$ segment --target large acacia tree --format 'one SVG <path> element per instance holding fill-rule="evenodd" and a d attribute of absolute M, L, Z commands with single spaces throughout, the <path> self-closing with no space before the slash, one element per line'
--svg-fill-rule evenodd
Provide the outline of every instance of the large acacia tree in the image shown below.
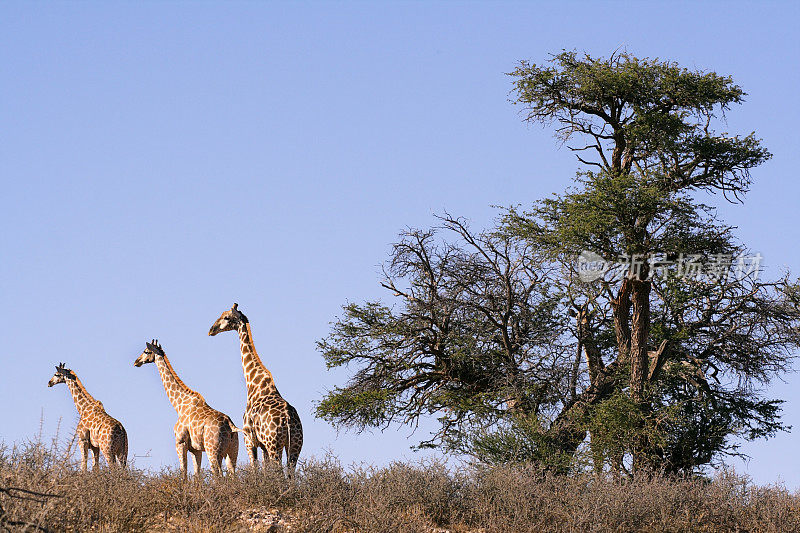
<path fill-rule="evenodd" d="M 701 200 L 714 194 L 740 202 L 750 187 L 750 171 L 771 156 L 754 135 L 736 136 L 715 132 L 720 115 L 743 101 L 744 93 L 729 77 L 684 69 L 672 63 L 620 54 L 604 60 L 565 51 L 543 65 L 522 62 L 513 73 L 515 99 L 527 121 L 554 124 L 558 135 L 577 156 L 581 168 L 572 189 L 526 208 L 508 209 L 495 231 L 473 234 L 461 220 L 445 216 L 442 227 L 454 237 L 437 241 L 435 232 L 411 231 L 395 246 L 383 284 L 397 300 L 393 307 L 377 302 L 349 305 L 320 346 L 329 366 L 355 365 L 355 374 L 347 385 L 329 392 L 317 412 L 333 422 L 362 429 L 396 421 L 413 422 L 426 413 L 438 416 L 442 427 L 427 444 L 444 445 L 488 460 L 533 459 L 564 470 L 585 442 L 590 443 L 595 469 L 660 468 L 670 472 L 691 471 L 736 448 L 732 437 L 759 438 L 781 430 L 779 403 L 762 397 L 767 382 L 786 369 L 800 341 L 797 287 L 786 278 L 764 281 L 748 250 Z M 579 277 L 575 258 L 587 250 L 607 260 L 630 260 L 589 279 Z"/>

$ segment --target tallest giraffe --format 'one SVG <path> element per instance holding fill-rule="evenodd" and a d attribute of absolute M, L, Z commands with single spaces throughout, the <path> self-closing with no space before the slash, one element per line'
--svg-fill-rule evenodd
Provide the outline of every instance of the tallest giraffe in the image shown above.
<path fill-rule="evenodd" d="M 298 413 L 279 393 L 272 374 L 262 362 L 254 346 L 250 325 L 246 316 L 239 309 L 235 302 L 231 309 L 224 312 L 209 330 L 209 335 L 213 336 L 224 331 L 236 330 L 239 336 L 242 365 L 246 384 L 247 396 L 243 431 L 246 448 L 252 465 L 257 465 L 257 449 L 261 448 L 266 466 L 269 460 L 280 467 L 284 448 L 287 456 L 287 475 L 292 478 L 303 443 L 303 429 Z"/>

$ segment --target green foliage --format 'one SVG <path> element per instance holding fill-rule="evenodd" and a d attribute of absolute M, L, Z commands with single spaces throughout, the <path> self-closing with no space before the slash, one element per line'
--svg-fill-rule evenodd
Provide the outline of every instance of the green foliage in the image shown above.
<path fill-rule="evenodd" d="M 515 80 L 516 103 L 523 107 L 526 120 L 534 122 L 557 123 L 557 133 L 565 142 L 577 137 L 588 140 L 587 144 L 572 148 L 579 154 L 586 152 L 599 156 L 596 160 L 578 159 L 584 164 L 596 167 L 613 175 L 635 171 L 646 180 L 656 176 L 664 190 L 703 189 L 738 195 L 747 191 L 750 183 L 749 170 L 772 156 L 752 134 L 744 137 L 715 134 L 710 126 L 716 115 L 743 101 L 745 93 L 728 77 L 711 72 L 691 71 L 671 62 L 637 58 L 626 53 L 614 55 L 607 59 L 579 55 L 575 52 L 563 52 L 552 57 L 548 67 L 524 61 L 510 74 Z"/>
<path fill-rule="evenodd" d="M 655 452 L 663 469 L 668 472 L 691 473 L 704 464 L 712 463 L 723 454 L 737 454 L 738 444 L 734 437 L 750 440 L 772 436 L 778 431 L 789 429 L 780 422 L 780 400 L 763 400 L 751 391 L 738 390 L 732 391 L 716 386 L 711 394 L 701 394 L 676 372 L 669 372 L 657 385 L 661 390 L 654 394 L 650 417 L 661 438 L 654 444 Z"/>
<path fill-rule="evenodd" d="M 350 389 L 337 388 L 317 405 L 317 416 L 332 421 L 347 422 L 362 429 L 367 427 L 380 425 L 385 421 L 392 398 L 392 392 L 384 390 L 374 390 L 354 391 Z"/>
<path fill-rule="evenodd" d="M 507 422 L 489 430 L 477 431 L 465 437 L 469 441 L 468 451 L 481 463 L 496 465 L 533 464 L 545 471 L 560 473 L 571 473 L 580 471 L 584 465 L 574 455 L 564 450 L 551 432 L 536 419 L 527 417 L 512 417 Z"/>
<path fill-rule="evenodd" d="M 617 393 L 598 405 L 593 409 L 587 428 L 591 436 L 591 449 L 596 468 L 602 470 L 601 456 L 603 461 L 621 461 L 625 455 L 629 454 L 639 446 L 644 439 L 650 442 L 661 440 L 662 435 L 647 421 L 647 414 L 639 404 L 635 402 L 626 394 Z"/>
<path fill-rule="evenodd" d="M 349 304 L 319 346 L 329 367 L 352 366 L 355 370 L 346 386 L 332 389 L 318 406 L 318 415 L 334 423 L 361 430 L 395 422 L 415 424 L 421 416 L 435 415 L 441 428 L 423 444 L 468 454 L 488 463 L 529 461 L 554 472 L 572 472 L 583 467 L 581 451 L 588 442 L 596 470 L 658 469 L 671 474 L 688 474 L 737 451 L 737 439 L 765 438 L 787 428 L 780 423 L 780 401 L 762 398 L 769 381 L 786 370 L 800 342 L 800 287 L 788 278 L 762 281 L 757 273 L 736 277 L 726 267 L 713 271 L 720 257 L 736 258 L 749 252 L 699 195 L 720 193 L 727 199 L 741 200 L 751 184 L 750 170 L 772 157 L 754 135 L 737 136 L 715 131 L 721 117 L 746 95 L 730 77 L 682 68 L 674 63 L 617 53 L 606 59 L 562 51 L 544 66 L 522 61 L 513 73 L 515 98 L 527 121 L 556 125 L 556 133 L 575 152 L 582 167 L 569 191 L 535 202 L 531 208 L 511 207 L 492 230 L 473 234 L 461 219 L 445 216 L 439 229 L 406 231 L 386 264 L 384 283 L 395 304 Z M 574 260 L 585 249 L 613 261 L 636 254 L 669 262 L 671 266 L 609 271 L 591 284 L 578 278 Z"/>
<path fill-rule="evenodd" d="M 516 103 L 524 106 L 527 120 L 558 124 L 557 131 L 564 141 L 584 140 L 572 148 L 587 169 L 579 173 L 575 189 L 538 202 L 528 212 L 510 208 L 504 219 L 504 231 L 535 243 L 557 261 L 568 262 L 583 250 L 590 250 L 612 260 L 660 254 L 674 266 L 660 272 L 622 272 L 628 278 L 642 277 L 647 285 L 646 314 L 630 316 L 631 297 L 619 278 L 602 278 L 594 288 L 570 286 L 577 304 L 597 312 L 590 335 L 607 341 L 595 345 L 600 361 L 617 358 L 618 372 L 633 385 L 633 375 L 626 376 L 632 336 L 647 344 L 657 358 L 646 361 L 647 397 L 644 405 L 618 389 L 612 395 L 594 402 L 587 427 L 595 454 L 610 457 L 620 466 L 623 455 L 645 455 L 669 472 L 689 472 L 724 453 L 736 453 L 731 437 L 759 438 L 781 430 L 778 401 L 761 400 L 753 383 L 764 384 L 786 368 L 787 358 L 799 344 L 797 308 L 785 296 L 793 285 L 786 279 L 766 284 L 751 277 L 732 279 L 725 270 L 720 275 L 684 276 L 689 258 L 706 273 L 716 258 L 743 256 L 748 250 L 736 242 L 731 227 L 717 221 L 714 209 L 697 200 L 698 189 L 740 199 L 750 186 L 750 170 L 772 156 L 752 134 L 742 137 L 714 132 L 715 119 L 743 100 L 744 93 L 729 77 L 681 68 L 674 63 L 639 58 L 623 53 L 604 60 L 563 51 L 545 67 L 523 62 L 511 75 L 515 77 Z M 647 353 L 635 353 L 629 357 L 647 357 Z M 590 161 L 583 153 L 597 156 Z"/>
<path fill-rule="evenodd" d="M 349 304 L 343 307 L 343 316 L 333 323 L 330 334 L 317 344 L 329 367 L 358 365 L 347 386 L 332 389 L 317 406 L 317 415 L 334 423 L 360 430 L 396 422 L 415 424 L 420 416 L 436 415 L 441 424 L 440 430 L 422 445 L 462 451 L 469 447 L 468 428 L 491 426 L 507 416 L 509 410 L 533 414 L 560 401 L 560 387 L 570 366 L 560 344 L 563 316 L 546 280 L 542 277 L 538 260 L 522 241 L 487 233 L 473 234 L 459 220 L 444 218 L 441 230 L 451 236 L 453 241 L 437 241 L 435 232 L 409 231 L 395 247 L 383 284 L 400 303 L 392 308 L 379 303 Z"/>
<path fill-rule="evenodd" d="M 586 172 L 578 176 L 577 187 L 567 193 L 535 202 L 533 209 L 526 211 L 511 207 L 505 214 L 503 224 L 506 231 L 530 239 L 556 256 L 575 256 L 584 250 L 590 250 L 612 259 L 622 256 L 668 250 L 673 254 L 707 254 L 731 253 L 735 251 L 731 241 L 731 228 L 716 221 L 713 209 L 694 200 L 687 194 L 663 190 L 658 182 L 644 183 L 641 178 L 632 174 L 611 175 L 605 172 Z"/>

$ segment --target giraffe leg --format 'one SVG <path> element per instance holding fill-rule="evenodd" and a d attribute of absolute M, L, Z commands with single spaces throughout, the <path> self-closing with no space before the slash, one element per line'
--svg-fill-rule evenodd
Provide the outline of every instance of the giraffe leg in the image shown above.
<path fill-rule="evenodd" d="M 238 435 L 234 432 L 230 437 L 226 456 L 226 460 L 227 470 L 229 474 L 235 474 L 236 466 L 238 455 L 238 450 L 239 446 Z"/>
<path fill-rule="evenodd" d="M 90 447 L 89 441 L 84 439 L 80 439 L 81 451 L 81 471 L 86 473 L 87 469 L 88 455 Z"/>
<path fill-rule="evenodd" d="M 247 450 L 249 461 L 252 466 L 257 469 L 259 465 L 258 462 L 258 447 L 254 446 L 249 446 Z"/>
<path fill-rule="evenodd" d="M 114 453 L 114 445 L 113 434 L 107 434 L 102 431 L 99 440 L 99 448 L 105 460 L 108 467 L 111 468 L 116 465 L 116 454 Z"/>
<path fill-rule="evenodd" d="M 176 443 L 176 450 L 179 460 L 180 468 L 183 479 L 186 480 L 188 475 L 187 472 L 187 446 L 184 440 L 177 440 Z"/>
<path fill-rule="evenodd" d="M 300 436 L 299 441 L 293 437 L 286 450 L 287 454 L 287 477 L 293 478 L 295 473 L 297 463 L 302 445 L 302 436 Z"/>
<path fill-rule="evenodd" d="M 191 452 L 193 456 L 194 462 L 194 478 L 197 480 L 201 479 L 200 476 L 201 471 L 202 455 L 202 450 L 196 450 L 192 449 Z"/>
<path fill-rule="evenodd" d="M 259 467 L 258 466 L 257 457 L 257 452 L 258 446 L 254 443 L 252 438 L 248 432 L 244 432 L 244 443 L 248 454 L 250 465 L 255 468 Z M 237 452 L 238 450 L 238 443 L 237 445 Z"/>
<path fill-rule="evenodd" d="M 275 448 L 274 455 L 274 462 L 275 466 L 284 476 L 288 476 L 288 473 L 284 470 L 283 463 L 283 453 L 286 448 L 287 452 L 287 467 L 288 465 L 288 454 L 289 436 L 288 425 L 284 425 L 278 427 L 278 428 L 274 435 L 274 444 Z"/>
<path fill-rule="evenodd" d="M 222 462 L 224 457 L 225 451 L 219 438 L 218 440 L 211 445 L 206 447 L 206 453 L 208 457 L 210 467 L 212 474 L 215 479 L 219 479 L 221 476 L 221 470 Z M 195 465 L 198 466 L 195 472 L 199 472 L 199 465 Z"/>
<path fill-rule="evenodd" d="M 128 467 L 127 466 L 127 444 L 123 449 L 119 451 L 117 457 L 121 466 L 124 468 Z"/>
<path fill-rule="evenodd" d="M 110 444 L 101 448 L 101 451 L 106 460 L 108 467 L 112 467 L 116 465 L 116 456 L 112 453 Z"/>
<path fill-rule="evenodd" d="M 93 471 L 97 471 L 99 468 L 99 466 L 100 448 L 92 446 L 91 448 L 93 453 Z"/>
<path fill-rule="evenodd" d="M 264 469 L 268 469 L 273 462 L 271 459 L 271 455 L 269 450 L 271 445 L 265 445 L 260 446 L 262 454 L 262 458 Z"/>
<path fill-rule="evenodd" d="M 289 428 L 289 439 L 287 450 L 287 474 L 289 478 L 293 478 L 295 473 L 297 463 L 303 443 L 303 431 L 299 416 L 298 417 L 296 410 L 292 409 L 290 413 Z"/>
<path fill-rule="evenodd" d="M 208 450 L 207 453 L 209 460 L 211 471 L 215 478 L 220 478 L 222 475 L 222 465 L 225 454 L 222 448 L 220 447 L 213 450 Z"/>
<path fill-rule="evenodd" d="M 226 447 L 230 431 L 226 423 L 219 423 L 211 425 L 206 425 L 203 436 L 204 440 L 205 450 L 208 457 L 211 470 L 215 479 L 221 478 L 222 470 L 221 472 L 222 465 L 226 452 Z"/>
<path fill-rule="evenodd" d="M 112 434 L 112 454 L 123 468 L 127 466 L 127 435 L 122 424 L 114 427 Z"/>
<path fill-rule="evenodd" d="M 264 462 L 264 466 L 265 470 L 270 469 L 276 469 L 282 471 L 282 466 L 281 462 L 282 456 L 282 443 L 279 442 L 277 438 L 273 437 L 272 441 L 265 447 Z"/>

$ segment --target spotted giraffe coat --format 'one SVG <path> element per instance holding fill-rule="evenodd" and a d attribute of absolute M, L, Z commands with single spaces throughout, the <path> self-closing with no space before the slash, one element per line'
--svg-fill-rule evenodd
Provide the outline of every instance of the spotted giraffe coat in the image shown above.
<path fill-rule="evenodd" d="M 229 416 L 210 407 L 201 394 L 189 388 L 178 376 L 160 345 L 154 340 L 134 363 L 136 367 L 146 363 L 155 362 L 168 398 L 178 414 L 178 420 L 174 427 L 175 443 L 182 473 L 187 476 L 186 460 L 187 452 L 193 455 L 195 466 L 195 475 L 199 473 L 202 460 L 202 452 L 206 452 L 212 471 L 216 475 L 221 474 L 221 464 L 226 460 L 229 473 L 235 472 L 239 444 L 237 432 L 241 431 L 233 423 Z"/>
<path fill-rule="evenodd" d="M 213 336 L 220 332 L 236 329 L 239 335 L 241 357 L 247 392 L 247 402 L 243 418 L 244 424 L 243 429 L 245 444 L 252 465 L 257 465 L 257 450 L 262 449 L 265 464 L 271 462 L 280 466 L 284 450 L 287 457 L 287 476 L 293 476 L 303 443 L 303 429 L 297 410 L 282 397 L 275 384 L 273 376 L 260 359 L 254 345 L 249 321 L 235 303 L 231 310 L 225 312 L 210 329 L 209 334 Z"/>
<path fill-rule="evenodd" d="M 58 383 L 63 382 L 67 384 L 80 417 L 77 427 L 76 432 L 82 455 L 81 467 L 83 471 L 87 471 L 88 452 L 92 451 L 94 459 L 94 468 L 99 467 L 99 452 L 105 457 L 107 464 L 112 465 L 118 462 L 123 466 L 127 464 L 128 446 L 127 434 L 122 424 L 106 412 L 102 403 L 91 396 L 72 370 L 65 368 L 63 364 L 56 368 L 56 373 L 47 385 L 52 386 Z"/>

